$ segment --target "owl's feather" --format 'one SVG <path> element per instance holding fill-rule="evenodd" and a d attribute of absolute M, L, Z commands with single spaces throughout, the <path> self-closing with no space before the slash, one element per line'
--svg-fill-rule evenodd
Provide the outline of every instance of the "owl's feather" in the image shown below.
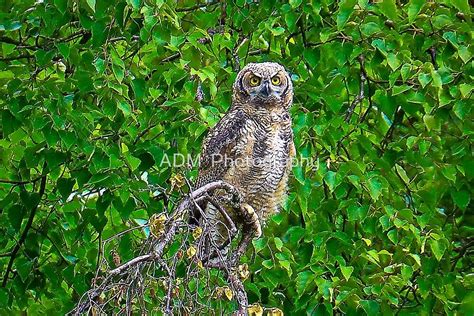
<path fill-rule="evenodd" d="M 230 166 L 230 162 L 243 156 L 242 147 L 237 146 L 243 135 L 248 123 L 248 119 L 243 111 L 239 110 L 227 113 L 210 132 L 203 144 L 200 162 L 198 179 L 196 183 L 197 188 L 216 180 L 221 180 Z M 245 152 L 245 147 L 243 150 Z"/>

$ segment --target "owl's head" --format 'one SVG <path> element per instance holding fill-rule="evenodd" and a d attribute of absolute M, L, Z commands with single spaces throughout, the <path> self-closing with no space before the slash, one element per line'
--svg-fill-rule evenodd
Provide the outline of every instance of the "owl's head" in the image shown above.
<path fill-rule="evenodd" d="M 272 62 L 265 62 L 261 63 L 251 63 L 245 66 L 238 74 L 235 82 L 233 86 L 233 94 L 234 102 L 248 105 L 256 107 L 279 107 L 290 108 L 293 98 L 293 87 L 290 75 L 286 71 L 280 64 Z"/>

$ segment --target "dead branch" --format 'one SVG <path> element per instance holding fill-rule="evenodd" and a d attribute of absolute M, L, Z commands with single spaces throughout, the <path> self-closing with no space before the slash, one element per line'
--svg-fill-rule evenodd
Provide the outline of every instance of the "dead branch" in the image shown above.
<path fill-rule="evenodd" d="M 151 233 L 137 250 L 138 255 L 113 269 L 104 256 L 111 244 L 128 233 L 136 232 L 138 228 L 152 228 L 151 223 L 134 229 L 129 229 L 105 240 L 101 247 L 101 257 L 98 264 L 96 276 L 93 280 L 93 288 L 83 294 L 75 308 L 68 315 L 78 315 L 86 313 L 109 313 L 114 310 L 121 313 L 130 314 L 137 310 L 146 311 L 143 297 L 146 290 L 156 296 L 155 292 L 163 287 L 162 297 L 158 298 L 163 312 L 167 315 L 172 315 L 174 310 L 198 313 L 210 308 L 210 303 L 200 304 L 185 286 L 183 294 L 180 289 L 181 283 L 189 282 L 193 278 L 197 279 L 204 274 L 210 283 L 210 268 L 220 271 L 233 293 L 232 297 L 238 307 L 235 315 L 247 315 L 248 298 L 243 283 L 238 274 L 238 265 L 242 256 L 253 238 L 250 228 L 244 225 L 241 230 L 242 238 L 237 247 L 226 255 L 219 246 L 212 242 L 211 233 L 213 228 L 204 216 L 200 236 L 195 236 L 196 227 L 188 223 L 192 208 L 199 207 L 198 202 L 206 201 L 218 209 L 226 223 L 229 241 L 224 248 L 231 247 L 232 239 L 240 232 L 226 210 L 211 194 L 217 189 L 228 193 L 232 207 L 240 207 L 241 199 L 240 193 L 231 185 L 223 181 L 215 181 L 195 190 L 188 194 L 169 215 L 157 218 L 165 218 L 161 234 Z M 183 282 L 177 274 L 177 265 L 188 259 L 186 263 L 188 272 Z M 177 252 L 170 254 L 171 244 L 179 246 Z M 210 251 L 202 257 L 203 249 Z M 209 294 L 208 301 L 216 299 Z M 209 284 L 209 290 L 217 286 Z M 181 300 L 176 300 L 180 295 L 185 297 Z M 120 264 L 120 259 L 113 261 Z M 195 243 L 190 243 L 194 239 Z"/>

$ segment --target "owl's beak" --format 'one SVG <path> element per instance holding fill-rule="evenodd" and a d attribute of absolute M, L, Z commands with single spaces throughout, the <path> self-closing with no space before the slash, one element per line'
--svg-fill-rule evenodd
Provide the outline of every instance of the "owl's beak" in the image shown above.
<path fill-rule="evenodd" d="M 263 84 L 262 88 L 260 89 L 259 94 L 260 95 L 265 98 L 266 98 L 270 95 L 272 91 L 270 86 L 268 82 L 266 80 Z"/>

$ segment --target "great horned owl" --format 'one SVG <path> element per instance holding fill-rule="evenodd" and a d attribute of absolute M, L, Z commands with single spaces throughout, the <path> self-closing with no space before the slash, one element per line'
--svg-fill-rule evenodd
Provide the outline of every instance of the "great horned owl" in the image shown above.
<path fill-rule="evenodd" d="M 278 211 L 286 197 L 288 175 L 291 169 L 291 161 L 295 153 L 289 111 L 293 98 L 293 88 L 290 76 L 280 64 L 269 62 L 248 64 L 239 72 L 233 85 L 232 105 L 227 113 L 209 133 L 203 143 L 198 178 L 195 186 L 198 188 L 213 181 L 222 180 L 234 186 L 242 194 L 243 202 L 240 213 L 227 204 L 225 208 L 236 225 L 250 225 L 256 238 L 261 234 L 261 225 L 269 216 Z M 229 239 L 227 222 L 212 203 L 203 204 L 204 215 L 210 222 L 213 229 L 212 238 L 219 246 Z M 224 192 L 213 192 L 214 197 L 218 197 Z M 246 218 L 246 224 L 242 217 Z"/>

